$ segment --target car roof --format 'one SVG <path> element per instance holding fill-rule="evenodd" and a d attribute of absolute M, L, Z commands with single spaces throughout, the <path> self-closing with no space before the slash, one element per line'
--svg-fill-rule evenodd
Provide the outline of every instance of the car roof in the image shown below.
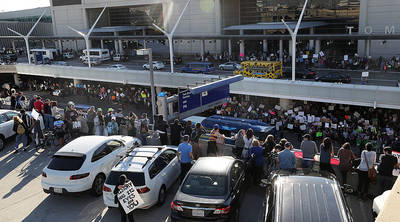
<path fill-rule="evenodd" d="M 14 110 L 0 109 L 0 114 L 3 114 L 9 112 L 16 112 L 16 113 L 18 112 Z"/>
<path fill-rule="evenodd" d="M 335 179 L 318 176 L 284 175 L 286 176 L 278 176 L 274 183 L 276 188 L 275 207 L 276 222 L 283 221 L 287 222 L 290 221 L 348 221 L 347 213 L 344 204 L 340 189 Z"/>
<path fill-rule="evenodd" d="M 56 154 L 60 152 L 73 152 L 86 154 L 88 153 L 99 146 L 112 138 L 104 136 L 81 136 L 70 142 L 60 149 Z"/>
<path fill-rule="evenodd" d="M 143 170 L 146 165 L 148 166 L 147 163 L 154 160 L 157 155 L 157 154 L 162 152 L 166 149 L 171 148 L 176 150 L 176 147 L 168 146 L 141 146 L 143 147 L 138 147 L 134 149 L 118 164 L 111 170 L 116 171 L 124 171 L 139 172 L 143 171 Z"/>
<path fill-rule="evenodd" d="M 222 157 L 203 157 L 199 158 L 193 166 L 190 171 L 190 173 L 194 174 L 207 175 L 227 175 L 231 166 L 235 160 L 233 157 L 224 156 Z"/>
<path fill-rule="evenodd" d="M 208 65 L 213 63 L 207 62 L 190 62 L 187 64 L 195 64 Z"/>

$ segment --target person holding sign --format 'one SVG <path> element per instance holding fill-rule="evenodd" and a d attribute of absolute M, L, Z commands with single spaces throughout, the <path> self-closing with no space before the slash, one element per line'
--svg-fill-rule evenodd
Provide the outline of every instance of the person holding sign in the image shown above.
<path fill-rule="evenodd" d="M 126 219 L 128 216 L 128 221 L 130 222 L 134 222 L 133 213 L 133 211 L 132 211 L 127 214 L 121 204 L 118 198 L 118 194 L 123 188 L 126 183 L 130 182 L 129 178 L 128 180 L 125 174 L 121 174 L 119 178 L 118 184 L 117 184 L 115 189 L 114 190 L 115 197 L 114 202 L 117 203 L 118 203 L 118 207 L 121 214 L 121 222 L 125 222 L 127 221 Z"/>

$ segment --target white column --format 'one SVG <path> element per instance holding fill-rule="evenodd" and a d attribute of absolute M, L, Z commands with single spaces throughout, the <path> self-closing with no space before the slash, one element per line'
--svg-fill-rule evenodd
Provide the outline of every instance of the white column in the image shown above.
<path fill-rule="evenodd" d="M 244 40 L 240 40 L 240 55 L 244 55 L 245 53 L 245 45 Z M 244 30 L 240 30 L 240 35 L 244 35 Z"/>
<path fill-rule="evenodd" d="M 320 40 L 316 40 L 315 43 L 315 54 L 318 54 L 320 51 L 320 44 L 321 46 L 320 42 L 321 44 Z"/>
<path fill-rule="evenodd" d="M 205 40 L 200 40 L 200 55 L 202 60 L 204 60 L 205 52 Z"/>
<path fill-rule="evenodd" d="M 10 42 L 12 43 L 12 47 L 14 52 L 16 51 L 15 41 L 13 40 Z"/>
<path fill-rule="evenodd" d="M 268 44 L 266 39 L 264 39 L 263 42 L 263 52 L 266 52 L 264 53 L 268 52 Z M 263 35 L 267 35 L 267 30 L 263 30 Z"/>
<path fill-rule="evenodd" d="M 289 56 L 292 56 L 292 40 L 289 40 Z"/>
<path fill-rule="evenodd" d="M 279 41 L 279 59 L 282 63 L 283 61 L 283 41 L 281 38 Z"/>
<path fill-rule="evenodd" d="M 102 38 L 100 41 L 101 45 L 101 49 L 104 49 L 104 40 Z"/>
<path fill-rule="evenodd" d="M 63 50 L 62 40 L 58 40 L 60 50 L 61 54 Z"/>
<path fill-rule="evenodd" d="M 78 54 L 78 40 L 74 40 L 75 44 L 75 50 Z"/>
<path fill-rule="evenodd" d="M 366 40 L 366 56 L 370 56 L 371 54 L 371 40 Z"/>
<path fill-rule="evenodd" d="M 230 38 L 228 41 L 228 50 L 229 56 L 232 56 L 232 41 Z"/>
<path fill-rule="evenodd" d="M 310 51 L 311 50 L 314 48 L 314 40 L 309 40 Z M 313 35 L 314 34 L 315 28 L 310 28 L 310 33 L 308 34 Z"/>
<path fill-rule="evenodd" d="M 118 40 L 119 48 L 119 53 L 122 54 L 123 54 L 123 51 L 122 40 Z"/>
<path fill-rule="evenodd" d="M 146 43 L 146 39 L 144 39 L 143 42 L 143 49 L 146 49 L 147 47 Z M 146 36 L 146 30 L 144 29 L 142 29 L 142 35 L 145 36 Z"/>
<path fill-rule="evenodd" d="M 44 40 L 40 41 L 42 42 L 42 48 L 45 48 L 45 41 Z"/>
<path fill-rule="evenodd" d="M 119 47 L 118 44 L 118 40 L 114 40 L 114 45 L 115 53 L 120 53 L 118 51 Z M 118 36 L 118 32 L 114 32 L 114 36 Z"/>

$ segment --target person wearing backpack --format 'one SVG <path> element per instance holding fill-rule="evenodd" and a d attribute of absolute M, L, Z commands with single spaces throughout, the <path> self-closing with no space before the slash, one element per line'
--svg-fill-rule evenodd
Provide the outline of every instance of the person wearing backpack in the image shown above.
<path fill-rule="evenodd" d="M 147 143 L 147 138 L 146 138 L 148 134 L 149 128 L 149 120 L 146 113 L 144 113 L 143 112 L 142 117 L 143 118 L 138 121 L 139 135 L 139 136 L 141 140 L 143 145 L 146 145 Z"/>
<path fill-rule="evenodd" d="M 13 130 L 16 134 L 15 152 L 13 153 L 18 153 L 19 146 L 21 143 L 22 141 L 23 145 L 23 150 L 25 151 L 26 149 L 27 139 L 26 135 L 27 127 L 20 117 L 18 116 L 14 116 L 13 119 L 14 123 L 13 126 Z"/>

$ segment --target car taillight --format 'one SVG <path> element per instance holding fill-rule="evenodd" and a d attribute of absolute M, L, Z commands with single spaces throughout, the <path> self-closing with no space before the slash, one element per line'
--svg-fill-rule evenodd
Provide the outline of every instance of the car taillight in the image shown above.
<path fill-rule="evenodd" d="M 174 203 L 174 201 L 172 201 L 171 204 L 171 209 L 175 211 L 178 211 L 183 212 L 183 207 L 182 209 L 181 205 Z"/>
<path fill-rule="evenodd" d="M 103 185 L 103 191 L 108 192 L 112 192 L 111 188 L 107 187 L 108 186 Z"/>
<path fill-rule="evenodd" d="M 74 175 L 70 176 L 70 180 L 75 180 L 84 178 L 89 176 L 90 173 L 86 173 L 82 174 Z"/>
<path fill-rule="evenodd" d="M 147 187 L 145 187 L 143 188 L 137 189 L 137 191 L 139 194 L 148 192 L 151 190 Z"/>
<path fill-rule="evenodd" d="M 44 172 L 42 172 L 42 177 L 47 177 L 47 174 Z"/>
<path fill-rule="evenodd" d="M 232 207 L 228 206 L 223 208 L 218 208 L 214 210 L 213 214 L 224 215 L 229 213 L 231 208 Z"/>
<path fill-rule="evenodd" d="M 314 75 L 316 73 L 312 72 L 309 72 L 309 75 Z"/>

